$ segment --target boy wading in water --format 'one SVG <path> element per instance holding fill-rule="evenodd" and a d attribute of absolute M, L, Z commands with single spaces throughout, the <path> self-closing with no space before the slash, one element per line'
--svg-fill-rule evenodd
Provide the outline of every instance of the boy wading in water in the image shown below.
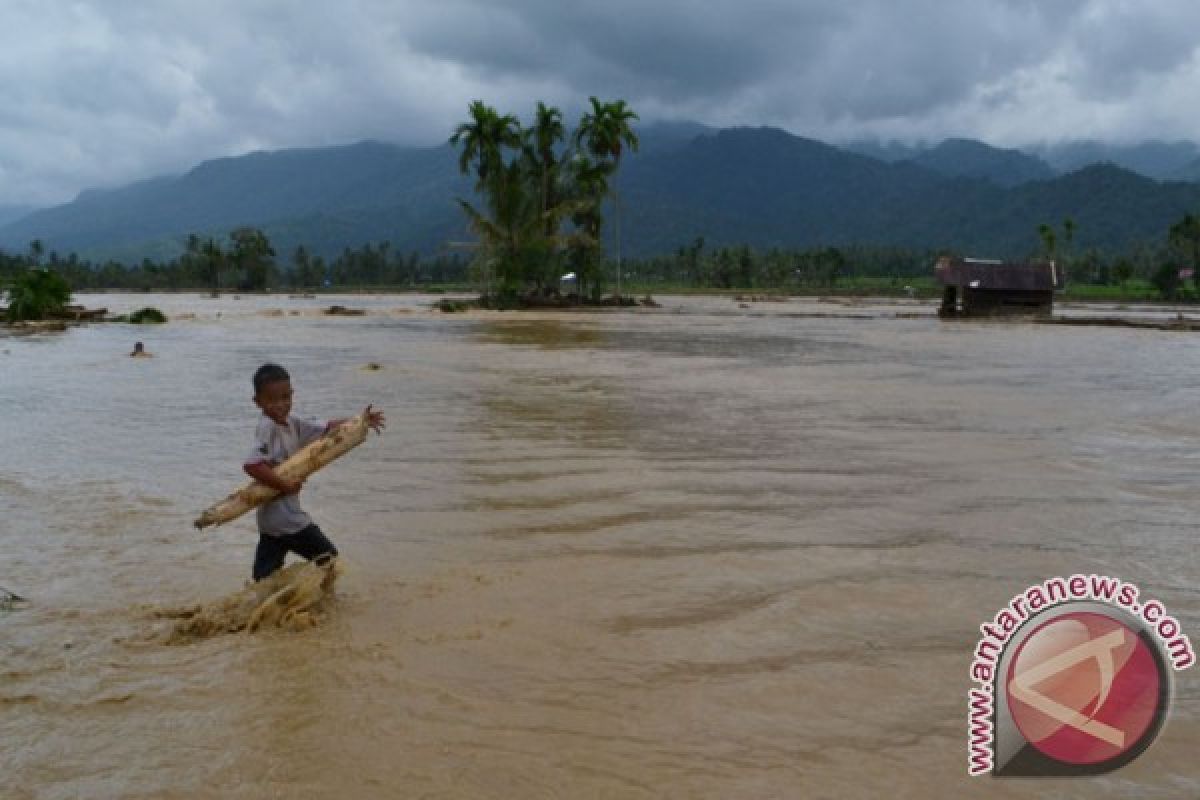
<path fill-rule="evenodd" d="M 340 418 L 321 425 L 291 414 L 293 395 L 289 374 L 279 365 L 265 364 L 256 371 L 253 379 L 255 404 L 264 412 L 256 428 L 254 449 L 244 462 L 244 471 L 257 481 L 280 492 L 280 496 L 257 509 L 257 522 L 260 535 L 253 567 L 253 579 L 259 581 L 282 567 L 287 553 L 293 552 L 308 560 L 327 561 L 338 555 L 337 549 L 301 507 L 298 494 L 304 484 L 302 480 L 286 480 L 273 469 L 303 447 L 343 422 Z M 383 411 L 372 411 L 369 405 L 366 410 L 369 426 L 379 434 L 385 423 Z"/>

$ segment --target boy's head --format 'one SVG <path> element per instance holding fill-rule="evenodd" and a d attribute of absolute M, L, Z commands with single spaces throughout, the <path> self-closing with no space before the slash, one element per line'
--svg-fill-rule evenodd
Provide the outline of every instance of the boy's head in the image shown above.
<path fill-rule="evenodd" d="M 269 417 L 278 424 L 286 424 L 292 405 L 293 391 L 290 382 L 290 377 L 286 370 L 278 365 L 269 363 L 261 366 L 254 375 L 253 382 L 255 393 L 253 398 L 256 405 Z"/>

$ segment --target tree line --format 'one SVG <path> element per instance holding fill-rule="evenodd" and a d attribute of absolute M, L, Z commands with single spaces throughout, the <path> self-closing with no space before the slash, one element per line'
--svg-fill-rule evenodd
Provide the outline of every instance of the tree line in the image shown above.
<path fill-rule="evenodd" d="M 406 254 L 395 251 L 390 242 L 368 243 L 356 248 L 345 248 L 339 256 L 329 259 L 311 253 L 301 244 L 285 259 L 279 259 L 266 235 L 256 228 L 239 228 L 223 238 L 188 235 L 183 255 L 173 259 L 157 261 L 147 258 L 131 266 L 114 260 L 91 262 L 72 253 L 63 257 L 36 239 L 23 254 L 0 251 L 0 292 L 13 285 L 17 277 L 30 270 L 46 270 L 63 276 L 72 289 L 171 290 L 251 291 L 273 289 L 357 288 L 365 287 L 420 288 L 446 284 L 465 285 L 469 282 L 469 259 L 458 252 L 427 257 L 414 251 Z"/>
<path fill-rule="evenodd" d="M 258 231 L 223 240 L 190 236 L 184 255 L 165 261 L 145 260 L 130 266 L 114 261 L 93 263 L 71 254 L 64 258 L 35 241 L 24 254 L 0 253 L 0 290 L 11 287 L 18 276 L 32 269 L 45 269 L 62 276 L 74 291 L 91 289 L 243 291 L 364 288 L 419 289 L 440 286 L 472 287 L 484 293 L 496 276 L 481 272 L 479 258 L 458 252 L 427 257 L 415 252 L 403 253 L 386 241 L 347 249 L 330 260 L 299 246 L 285 259 L 277 258 L 266 236 Z M 932 277 L 932 265 L 945 250 L 876 246 L 756 249 L 746 246 L 711 246 L 700 236 L 669 254 L 622 261 L 623 281 L 639 290 L 679 288 L 710 289 L 765 289 L 787 291 L 839 288 L 858 279 L 888 279 L 897 287 Z M 1116 255 L 1093 250 L 1072 253 L 1061 240 L 1053 249 L 1045 248 L 1035 256 L 1053 258 L 1066 266 L 1069 283 L 1119 287 L 1137 279 L 1155 285 L 1164 298 L 1177 299 L 1200 293 L 1196 280 L 1200 217 L 1193 217 L 1169 241 Z M 594 261 L 591 288 L 608 286 L 602 275 L 616 276 L 616 260 L 601 257 Z M 558 265 L 529 280 L 530 287 L 558 287 Z M 1196 269 L 1191 278 L 1179 276 L 1185 268 Z"/>

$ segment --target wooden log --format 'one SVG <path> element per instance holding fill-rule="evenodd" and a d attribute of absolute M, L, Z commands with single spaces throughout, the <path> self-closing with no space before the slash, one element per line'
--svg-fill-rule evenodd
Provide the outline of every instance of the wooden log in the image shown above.
<path fill-rule="evenodd" d="M 363 442 L 366 438 L 369 428 L 367 416 L 366 412 L 352 418 L 305 446 L 275 468 L 276 473 L 288 480 L 301 480 L 327 465 Z M 207 526 L 224 524 L 277 497 L 280 492 L 256 481 L 252 481 L 203 511 L 194 522 L 195 528 L 202 529 Z"/>

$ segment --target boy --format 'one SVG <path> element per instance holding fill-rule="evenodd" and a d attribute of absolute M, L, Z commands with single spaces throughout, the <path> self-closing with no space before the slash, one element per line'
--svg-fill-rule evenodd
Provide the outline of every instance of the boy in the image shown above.
<path fill-rule="evenodd" d="M 287 552 L 293 552 L 309 560 L 327 561 L 336 556 L 338 551 L 300 506 L 298 494 L 304 482 L 283 479 L 273 468 L 303 447 L 345 420 L 330 420 L 325 426 L 291 415 L 293 393 L 289 374 L 279 365 L 265 364 L 256 371 L 253 379 L 255 404 L 264 412 L 256 428 L 254 449 L 244 462 L 244 471 L 255 480 L 281 492 L 281 496 L 257 508 L 257 520 L 260 537 L 256 551 L 252 574 L 255 582 L 282 568 Z M 367 406 L 368 425 L 379 434 L 384 426 L 384 414 Z"/>

